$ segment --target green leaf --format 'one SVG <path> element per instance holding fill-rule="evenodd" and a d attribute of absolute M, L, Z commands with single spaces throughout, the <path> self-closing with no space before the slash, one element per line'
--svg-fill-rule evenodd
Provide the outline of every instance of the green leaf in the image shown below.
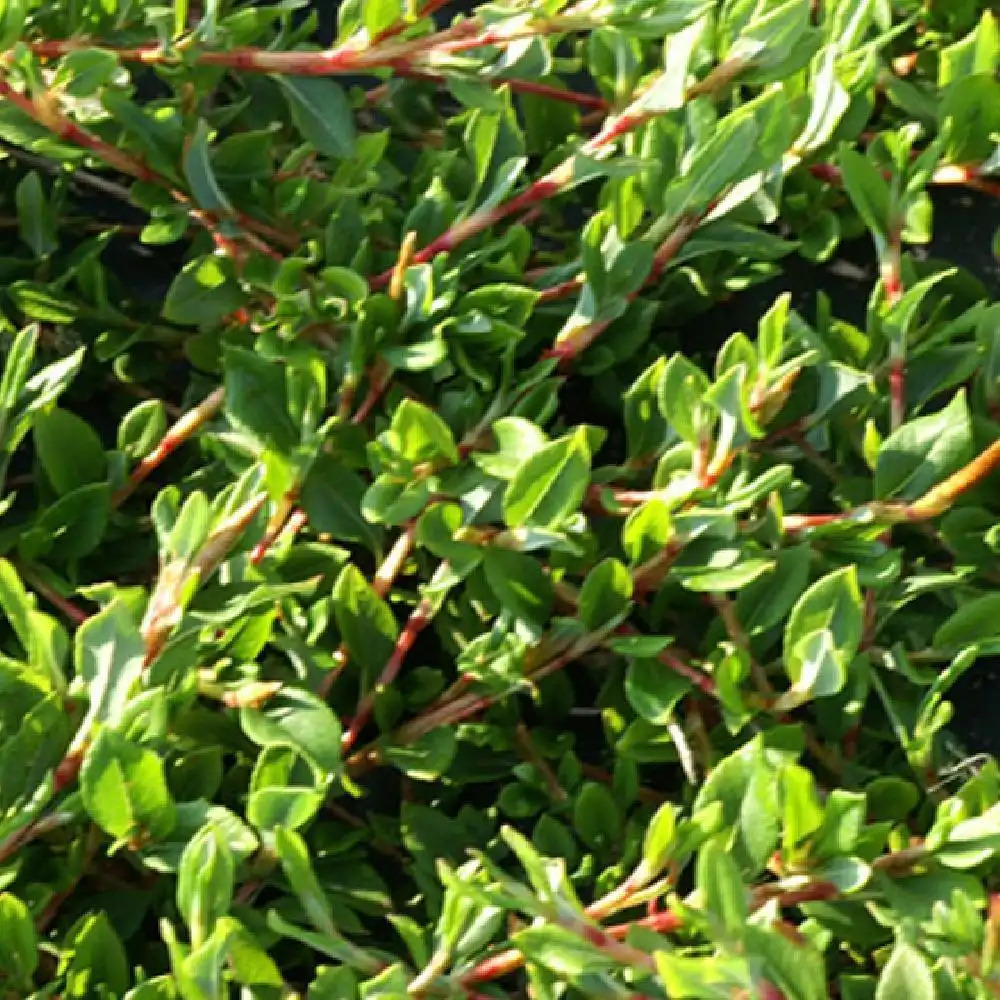
<path fill-rule="evenodd" d="M 342 88 L 329 78 L 280 75 L 274 78 L 281 88 L 288 103 L 294 123 L 304 138 L 322 154 L 342 159 L 350 158 L 354 153 L 356 139 L 354 122 L 351 108 Z"/>
<path fill-rule="evenodd" d="M 184 162 L 184 169 L 196 204 L 201 208 L 217 214 L 229 215 L 234 209 L 219 184 L 213 172 L 208 143 L 210 129 L 205 119 L 200 119 L 188 144 Z"/>
<path fill-rule="evenodd" d="M 752 108 L 740 108 L 724 117 L 701 144 L 687 154 L 682 170 L 682 179 L 677 181 L 679 193 L 668 192 L 669 205 L 677 212 L 701 212 L 730 185 L 742 178 L 744 168 L 754 151 L 758 135 L 758 129 Z M 681 207 L 675 207 L 678 200 Z"/>
<path fill-rule="evenodd" d="M 309 920 L 317 930 L 332 937 L 337 937 L 330 904 L 315 875 L 306 844 L 298 833 L 278 827 L 274 832 L 275 851 L 287 878 Z"/>
<path fill-rule="evenodd" d="M 675 844 L 677 832 L 677 809 L 672 803 L 664 803 L 657 810 L 648 825 L 644 836 L 642 854 L 643 861 L 654 874 L 661 871 L 669 860 Z"/>
<path fill-rule="evenodd" d="M 668 665 L 657 659 L 647 658 L 637 658 L 630 665 L 626 676 L 625 689 L 629 703 L 638 715 L 654 724 L 663 725 L 672 721 L 677 703 L 691 688 L 690 682 L 670 669 Z"/>
<path fill-rule="evenodd" d="M 63 943 L 68 960 L 60 971 L 69 987 L 66 996 L 79 1000 L 87 1000 L 92 996 L 123 996 L 131 981 L 128 958 L 120 938 L 110 923 L 107 913 L 100 912 L 82 917 L 65 935 Z"/>
<path fill-rule="evenodd" d="M 876 1000 L 935 1000 L 937 994 L 931 969 L 927 959 L 910 944 L 898 938 L 891 954 L 879 978 L 875 996 Z"/>
<path fill-rule="evenodd" d="M 643 564 L 661 553 L 668 543 L 673 533 L 669 507 L 663 500 L 653 499 L 644 503 L 629 514 L 624 525 L 622 535 L 622 546 L 634 566 Z"/>
<path fill-rule="evenodd" d="M 273 166 L 274 140 L 271 128 L 232 134 L 216 143 L 211 153 L 211 167 L 215 176 L 223 181 L 241 183 L 269 177 Z"/>
<path fill-rule="evenodd" d="M 78 487 L 103 480 L 106 474 L 106 457 L 99 438 L 91 426 L 71 411 L 54 407 L 36 416 L 33 432 L 38 456 L 47 477 L 59 495 L 65 495 Z"/>
<path fill-rule="evenodd" d="M 862 637 L 863 619 L 862 600 L 855 567 L 849 566 L 831 573 L 812 584 L 796 603 L 786 623 L 784 634 L 784 647 L 788 656 L 802 642 L 819 632 L 827 630 L 835 653 L 845 666 L 855 655 Z"/>
<path fill-rule="evenodd" d="M 19 551 L 23 557 L 33 560 L 52 553 L 64 560 L 76 559 L 89 554 L 100 544 L 105 534 L 111 507 L 111 489 L 108 483 L 95 483 L 76 488 L 59 499 L 44 511 L 22 535 L 19 541 Z"/>
<path fill-rule="evenodd" d="M 261 747 L 278 746 L 292 748 L 313 766 L 321 783 L 326 783 L 341 770 L 340 724 L 336 715 L 316 696 L 303 689 L 286 686 L 262 708 L 244 708 L 240 710 L 240 723 L 247 737 Z"/>
<path fill-rule="evenodd" d="M 0 895 L 0 950 L 4 956 L 4 972 L 20 989 L 30 989 L 32 978 L 38 965 L 38 943 L 34 924 L 29 909 L 21 899 L 7 891 Z"/>
<path fill-rule="evenodd" d="M 110 83 L 120 70 L 120 64 L 116 54 L 111 51 L 95 48 L 88 48 L 71 52 L 59 62 L 54 84 L 55 89 L 65 89 L 66 93 L 74 97 L 89 97 Z"/>
<path fill-rule="evenodd" d="M 954 82 L 946 89 L 938 107 L 939 125 L 947 136 L 944 153 L 948 162 L 961 164 L 982 162 L 994 152 L 996 142 L 994 136 L 1000 128 L 1000 82 L 994 79 L 994 70 L 989 73 L 966 76 Z"/>
<path fill-rule="evenodd" d="M 291 417 L 285 373 L 282 367 L 254 352 L 243 348 L 231 347 L 225 352 L 225 414 L 236 428 L 249 435 L 262 446 L 272 448 L 279 453 L 288 453 L 300 442 L 302 434 L 301 429 Z"/>
<path fill-rule="evenodd" d="M 246 815 L 251 824 L 261 830 L 272 830 L 278 826 L 293 830 L 298 829 L 311 821 L 322 806 L 324 797 L 322 791 L 301 787 L 268 787 L 251 792 L 248 797 Z"/>
<path fill-rule="evenodd" d="M 168 290 L 163 307 L 163 317 L 169 321 L 183 325 L 200 326 L 211 326 L 233 312 L 243 304 L 244 296 L 232 273 L 232 268 L 224 258 L 209 256 L 190 261 L 178 274 Z"/>
<path fill-rule="evenodd" d="M 167 427 L 167 418 L 163 402 L 157 399 L 149 399 L 141 402 L 127 412 L 119 424 L 117 434 L 117 448 L 135 462 L 143 458 L 161 441 Z"/>
<path fill-rule="evenodd" d="M 746 928 L 745 939 L 747 951 L 757 959 L 764 959 L 764 976 L 789 1000 L 828 1000 L 829 995 L 826 966 L 823 955 L 807 940 L 793 941 L 778 930 L 751 925 Z"/>
<path fill-rule="evenodd" d="M 668 430 L 667 423 L 660 411 L 659 402 L 659 387 L 663 377 L 665 366 L 664 358 L 660 358 L 637 378 L 623 395 L 624 417 L 629 457 L 633 459 L 656 455 L 665 443 Z"/>
<path fill-rule="evenodd" d="M 783 549 L 777 553 L 773 572 L 755 581 L 741 591 L 737 599 L 736 606 L 738 618 L 748 633 L 752 635 L 772 628 L 784 619 L 806 587 L 808 580 L 811 549 L 806 544 Z"/>
<path fill-rule="evenodd" d="M 496 452 L 474 452 L 472 458 L 476 465 L 489 475 L 506 481 L 510 480 L 524 461 L 544 447 L 548 441 L 545 433 L 536 424 L 519 417 L 507 417 L 496 421 L 492 428 L 496 446 Z"/>
<path fill-rule="evenodd" d="M 586 431 L 582 429 L 546 445 L 519 465 L 504 494 L 504 518 L 509 527 L 530 526 L 544 528 L 559 528 L 569 516 L 577 511 L 583 499 L 589 480 L 591 456 Z"/>
<path fill-rule="evenodd" d="M 374 38 L 391 25 L 403 17 L 403 6 L 400 0 L 371 0 L 363 5 L 363 22 L 369 38 Z"/>
<path fill-rule="evenodd" d="M 77 302 L 53 289 L 27 281 L 17 281 L 8 287 L 7 292 L 18 309 L 28 318 L 46 323 L 63 324 L 70 324 L 77 318 L 80 310 Z"/>
<path fill-rule="evenodd" d="M 177 905 L 189 929 L 193 946 L 197 947 L 209 937 L 218 921 L 227 914 L 232 904 L 235 885 L 235 862 L 224 837 L 213 824 L 208 824 L 187 844 L 181 856 L 177 886 Z"/>
<path fill-rule="evenodd" d="M 392 654 L 398 635 L 398 627 L 394 616 L 388 606 L 374 591 L 354 564 L 347 564 L 341 573 L 333 590 L 334 613 L 342 639 L 353 659 L 362 666 L 369 687 Z"/>
<path fill-rule="evenodd" d="M 122 721 L 142 673 L 145 656 L 145 645 L 134 617 L 129 612 L 121 598 L 110 602 L 105 608 L 90 617 L 77 630 L 74 639 L 74 665 L 77 673 L 87 684 L 88 709 L 78 731 L 86 737 L 96 725 L 114 728 Z"/>
<path fill-rule="evenodd" d="M 740 591 L 763 576 L 768 576 L 775 566 L 771 560 L 749 558 L 741 561 L 732 567 L 697 572 L 683 575 L 682 584 L 686 589 L 697 592 L 722 593 Z"/>
<path fill-rule="evenodd" d="M 176 813 L 174 804 L 167 787 L 162 759 L 154 752 L 136 745 L 109 729 L 102 727 L 86 753 L 80 775 L 80 784 L 84 806 L 97 824 L 117 841 L 144 841 L 148 838 L 161 839 L 169 835 L 175 823 Z"/>
<path fill-rule="evenodd" d="M 944 88 L 954 81 L 979 74 L 993 74 L 1000 60 L 1000 32 L 995 14 L 987 9 L 983 14 L 976 28 L 962 39 L 941 49 L 938 68 L 938 86 Z"/>
<path fill-rule="evenodd" d="M 680 354 L 674 354 L 666 365 L 659 388 L 659 400 L 661 412 L 675 432 L 684 440 L 694 445 L 698 444 L 701 425 L 698 419 L 700 405 L 709 388 L 710 383 L 704 372 Z"/>
<path fill-rule="evenodd" d="M 824 146 L 829 142 L 841 120 L 850 107 L 851 95 L 838 78 L 838 62 L 836 50 L 831 45 L 817 56 L 810 88 L 812 102 L 808 119 L 795 144 L 796 150 L 802 154 L 807 154 Z"/>
<path fill-rule="evenodd" d="M 625 566 L 613 557 L 600 562 L 587 576 L 579 593 L 578 612 L 579 618 L 590 633 L 600 632 L 616 624 L 627 615 L 632 597 L 632 578 Z"/>
<path fill-rule="evenodd" d="M 438 781 L 449 768 L 454 760 L 458 749 L 458 743 L 454 732 L 451 728 L 441 727 L 427 734 L 417 741 L 406 745 L 386 745 L 383 752 L 386 762 L 413 780 L 425 782 Z"/>
<path fill-rule="evenodd" d="M 855 208 L 870 231 L 884 241 L 887 237 L 891 204 L 889 185 L 869 158 L 845 145 L 841 147 L 838 158 L 845 188 Z"/>
<path fill-rule="evenodd" d="M 586 782 L 576 794 L 573 815 L 573 825 L 579 837 L 587 847 L 593 850 L 606 850 L 615 845 L 620 835 L 622 823 L 618 807 L 610 791 L 605 785 L 595 782 Z"/>
<path fill-rule="evenodd" d="M 909 501 L 916 500 L 936 484 L 969 462 L 973 454 L 971 420 L 964 390 L 960 390 L 948 406 L 937 413 L 911 420 L 890 435 L 879 447 L 875 471 L 875 494 L 879 499 L 894 498 Z"/>
<path fill-rule="evenodd" d="M 552 582 L 535 559 L 524 553 L 490 546 L 486 551 L 483 560 L 483 567 L 487 583 L 500 602 L 503 612 L 539 627 L 543 626 L 549 617 L 554 599 Z"/>
<path fill-rule="evenodd" d="M 690 956 L 668 952 L 664 949 L 654 952 L 658 978 L 669 996 L 697 998 L 707 1000 L 725 1000 L 741 993 L 752 995 L 756 985 L 746 957 L 734 955 Z"/>
<path fill-rule="evenodd" d="M 427 462 L 453 464 L 458 463 L 458 452 L 451 430 L 440 417 L 427 407 L 410 399 L 404 399 L 395 411 L 387 438 L 391 442 L 390 448 L 413 465 Z"/>
<path fill-rule="evenodd" d="M 775 703 L 775 711 L 787 711 L 813 698 L 828 697 L 839 693 L 847 681 L 847 669 L 845 658 L 838 653 L 832 632 L 828 629 L 820 629 L 800 637 L 785 654 L 785 669 L 793 687 Z"/>
<path fill-rule="evenodd" d="M 365 519 L 361 513 L 361 503 L 367 487 L 358 474 L 329 455 L 321 453 L 311 466 L 301 489 L 301 502 L 313 530 L 320 534 L 330 534 L 337 543 L 350 542 L 360 543 L 372 551 L 379 548 L 382 536 L 380 530 Z"/>
<path fill-rule="evenodd" d="M 736 940 L 742 936 L 746 923 L 748 911 L 746 889 L 738 868 L 730 853 L 715 841 L 710 841 L 699 851 L 696 868 L 696 884 L 704 908 L 717 924 L 720 932 L 726 936 Z"/>
<path fill-rule="evenodd" d="M 934 635 L 933 646 L 939 649 L 958 649 L 975 643 L 1000 637 L 1000 594 L 986 594 L 970 600 L 960 606 L 938 629 Z"/>
<path fill-rule="evenodd" d="M 59 244 L 55 217 L 46 198 L 40 177 L 36 171 L 30 171 L 18 184 L 15 192 L 20 236 L 23 241 L 34 253 L 36 257 L 44 257 L 56 250 Z"/>
<path fill-rule="evenodd" d="M 525 928 L 513 935 L 512 942 L 528 959 L 561 976 L 573 977 L 605 971 L 612 963 L 612 959 L 594 946 L 587 943 L 571 931 L 556 925 Z"/>
<path fill-rule="evenodd" d="M 23 34 L 29 8 L 28 0 L 6 0 L 0 11 L 0 44 L 5 50 L 10 49 L 20 40 Z"/>

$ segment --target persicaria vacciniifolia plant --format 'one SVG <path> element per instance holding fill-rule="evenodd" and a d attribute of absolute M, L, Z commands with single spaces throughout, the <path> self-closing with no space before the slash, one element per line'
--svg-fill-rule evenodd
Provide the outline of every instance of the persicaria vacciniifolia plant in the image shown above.
<path fill-rule="evenodd" d="M 352 0 L 339 6 L 334 44 L 317 46 L 315 17 L 299 4 L 5 0 L 0 6 L 0 133 L 4 154 L 0 575 L 0 991 L 4 997 L 161 999 L 594 998 L 977 1000 L 1000 995 L 1000 770 L 955 768 L 948 688 L 999 650 L 1000 312 L 975 276 L 927 257 L 936 187 L 961 184 L 985 199 L 1000 194 L 1000 44 L 996 16 L 970 0 L 527 0 L 457 12 L 443 0 Z M 861 237 L 874 253 L 866 315 L 849 323 L 819 294 L 803 309 L 782 294 L 745 330 L 713 343 L 699 316 L 804 259 L 820 283 L 842 240 Z"/>

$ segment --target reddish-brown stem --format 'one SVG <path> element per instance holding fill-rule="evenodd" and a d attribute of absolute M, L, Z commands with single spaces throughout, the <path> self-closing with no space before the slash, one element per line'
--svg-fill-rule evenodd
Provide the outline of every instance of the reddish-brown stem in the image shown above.
<path fill-rule="evenodd" d="M 481 695 L 474 692 L 464 692 L 447 699 L 441 699 L 421 714 L 399 728 L 395 734 L 395 742 L 405 745 L 414 744 L 437 727 L 454 725 L 491 707 L 497 701 L 494 695 Z M 572 650 L 553 658 L 531 673 L 529 680 L 536 680 L 562 669 L 580 654 Z M 349 772 L 361 773 L 376 765 L 381 760 L 377 750 L 371 753 L 362 751 L 354 754 L 347 761 Z"/>
<path fill-rule="evenodd" d="M 73 625 L 80 625 L 90 617 L 89 613 L 61 594 L 28 566 L 20 562 L 15 562 L 15 568 L 27 584 L 64 615 Z"/>
<path fill-rule="evenodd" d="M 565 10 L 562 15 L 528 22 L 518 22 L 512 27 L 487 28 L 477 17 L 467 18 L 446 29 L 403 41 L 394 40 L 403 28 L 392 27 L 391 34 L 368 45 L 360 45 L 353 39 L 336 48 L 316 51 L 281 51 L 254 47 L 178 52 L 153 43 L 131 47 L 118 47 L 95 40 L 45 40 L 30 44 L 33 53 L 41 58 L 56 59 L 76 51 L 100 48 L 113 52 L 121 62 L 148 65 L 175 65 L 183 61 L 198 66 L 213 66 L 241 72 L 304 76 L 329 76 L 416 66 L 422 57 L 431 53 L 439 55 L 464 52 L 478 48 L 506 46 L 525 39 L 569 32 L 592 26 L 592 19 Z"/>
<path fill-rule="evenodd" d="M 299 495 L 299 489 L 295 487 L 285 493 L 276 509 L 269 519 L 264 535 L 251 552 L 251 562 L 255 565 L 260 563 L 284 529 L 287 522 L 291 516 L 295 504 Z"/>
<path fill-rule="evenodd" d="M 442 253 L 450 252 L 463 242 L 479 234 L 511 215 L 526 211 L 561 192 L 574 181 L 576 165 L 580 156 L 591 158 L 605 155 L 619 139 L 635 130 L 653 118 L 655 114 L 645 111 L 641 95 L 623 111 L 607 118 L 600 130 L 582 146 L 579 152 L 573 154 L 517 195 L 496 206 L 478 210 L 434 240 L 414 256 L 414 263 L 425 263 Z M 689 97 L 709 93 L 733 79 L 744 67 L 742 62 L 736 61 L 718 65 L 704 80 L 689 89 Z M 392 280 L 391 269 L 371 279 L 372 287 L 383 288 Z"/>
<path fill-rule="evenodd" d="M 1000 198 L 1000 182 L 982 176 L 977 165 L 944 164 L 935 169 L 929 182 L 935 186 L 965 186 L 991 197 Z M 809 173 L 820 180 L 838 187 L 842 187 L 843 181 L 842 171 L 834 165 L 827 163 L 815 163 L 808 166 Z M 891 177 L 890 172 L 886 171 L 882 174 L 887 180 Z M 873 136 L 867 135 L 862 138 L 869 142 Z M 912 156 L 919 155 L 920 150 L 914 150 Z"/>
<path fill-rule="evenodd" d="M 560 365 L 568 364 L 591 345 L 611 324 L 612 320 L 597 320 L 562 332 L 552 348 L 545 352 L 544 356 L 558 359 Z M 651 268 L 643 287 L 652 284 L 661 277 L 665 269 L 696 230 L 705 216 L 706 212 L 684 217 L 663 241 L 655 254 Z M 553 299 L 571 291 L 574 286 L 579 287 L 579 282 L 565 282 L 561 285 L 555 286 L 558 292 L 550 290 L 549 299 Z M 642 289 L 627 296 L 630 302 L 636 300 Z"/>
<path fill-rule="evenodd" d="M 513 214 L 527 210 L 536 204 L 553 196 L 562 189 L 565 183 L 555 176 L 556 170 L 534 182 L 523 192 L 492 208 L 478 210 L 454 226 L 414 255 L 412 260 L 414 264 L 427 263 L 441 253 L 449 252 L 467 240 L 477 235 Z M 371 288 L 379 289 L 386 287 L 392 280 L 394 267 L 370 279 Z"/>
<path fill-rule="evenodd" d="M 522 722 L 515 726 L 515 742 L 523 758 L 536 769 L 543 780 L 550 798 L 555 802 L 560 803 L 566 802 L 568 797 L 566 792 L 562 787 L 548 760 L 541 754 L 536 745 L 527 726 Z"/>
<path fill-rule="evenodd" d="M 766 885 L 757 887 L 751 894 L 750 907 L 753 911 L 773 900 L 777 901 L 782 908 L 800 905 L 802 903 L 823 901 L 833 899 L 839 895 L 840 891 L 837 885 L 831 882 L 823 881 L 817 881 L 798 889 L 784 890 L 777 886 Z"/>
<path fill-rule="evenodd" d="M 38 837 L 64 826 L 76 819 L 76 815 L 71 812 L 54 812 L 38 819 L 12 834 L 0 843 L 0 865 L 5 865 L 23 847 Z"/>
<path fill-rule="evenodd" d="M 716 692 L 716 686 L 714 680 L 708 675 L 687 663 L 668 647 L 656 655 L 658 660 L 676 674 L 683 677 L 699 690 L 708 695 L 715 696 Z M 626 623 L 621 625 L 615 630 L 618 635 L 639 635 L 638 630 Z"/>
<path fill-rule="evenodd" d="M 905 422 L 906 408 L 906 396 L 905 363 L 901 356 L 895 355 L 891 358 L 889 377 L 890 417 L 892 430 L 898 429 Z"/>
<path fill-rule="evenodd" d="M 784 530 L 791 532 L 798 532 L 840 523 L 884 524 L 888 526 L 895 524 L 921 522 L 937 517 L 946 512 L 962 494 L 980 484 L 1000 466 L 1000 439 L 983 451 L 970 463 L 927 492 L 924 496 L 910 504 L 894 503 L 872 503 L 837 513 L 806 515 L 787 515 L 783 521 Z"/>
<path fill-rule="evenodd" d="M 523 954 L 516 949 L 509 949 L 483 960 L 472 969 L 461 976 L 460 983 L 464 986 L 492 981 L 510 974 L 521 967 L 525 960 Z M 603 930 L 604 934 L 617 941 L 623 940 L 632 929 L 640 927 L 667 934 L 674 933 L 682 928 L 683 923 L 680 917 L 670 911 L 664 911 L 639 919 L 609 926 Z"/>
<path fill-rule="evenodd" d="M 365 398 L 350 421 L 356 425 L 362 424 L 371 414 L 387 388 L 392 378 L 392 368 L 380 358 L 372 367 L 369 373 L 369 388 Z"/>
<path fill-rule="evenodd" d="M 852 522 L 863 524 L 910 524 L 938 517 L 950 508 L 961 495 L 981 483 L 1000 466 L 1000 440 L 994 442 L 963 468 L 910 504 L 894 503 L 871 503 L 835 514 L 788 514 L 783 522 L 786 531 L 795 532 L 824 527 L 831 524 L 846 524 Z"/>
<path fill-rule="evenodd" d="M 389 592 L 395 580 L 401 572 L 413 549 L 416 529 L 415 522 L 410 522 L 399 536 L 373 577 L 372 588 L 379 597 L 384 598 Z M 336 666 L 325 674 L 317 692 L 318 696 L 325 699 L 348 662 L 349 655 L 346 645 L 342 643 L 334 655 Z"/>
<path fill-rule="evenodd" d="M 966 466 L 932 489 L 919 500 L 910 505 L 909 512 L 912 520 L 922 520 L 938 516 L 950 508 L 960 495 L 978 485 L 1000 466 L 1000 439 L 991 445 Z"/>
<path fill-rule="evenodd" d="M 151 183 L 169 183 L 148 166 L 82 128 L 60 112 L 57 99 L 47 91 L 32 98 L 14 88 L 4 77 L 0 76 L 0 97 L 23 112 L 57 136 L 71 144 L 87 150 L 118 171 L 141 181 Z"/>
<path fill-rule="evenodd" d="M 353 719 L 342 737 L 342 749 L 346 753 L 353 747 L 358 737 L 370 718 L 373 711 L 377 695 L 392 684 L 398 675 L 405 659 L 419 635 L 430 622 L 434 613 L 434 600 L 426 597 L 421 599 L 417 606 L 409 617 L 397 640 L 392 654 L 383 669 L 372 690 L 363 697 L 358 706 Z"/>
<path fill-rule="evenodd" d="M 225 396 L 224 389 L 219 386 L 208 397 L 181 417 L 169 430 L 156 447 L 133 470 L 126 484 L 112 496 L 112 506 L 118 506 L 127 499 L 136 488 L 175 451 L 218 413 L 223 404 Z"/>
<path fill-rule="evenodd" d="M 607 113 L 611 106 L 606 100 L 598 96 L 563 89 L 550 84 L 545 84 L 529 80 L 515 78 L 495 77 L 484 81 L 495 89 L 506 87 L 515 92 L 529 94 L 542 97 L 594 111 Z M 424 81 L 440 85 L 448 83 L 445 75 L 395 65 L 394 70 L 397 75 L 411 79 Z"/>
<path fill-rule="evenodd" d="M 568 297 L 579 290 L 583 284 L 583 278 L 577 277 L 543 289 L 539 293 L 538 301 L 542 303 L 556 301 Z"/>
<path fill-rule="evenodd" d="M 156 185 L 167 191 L 175 201 L 187 207 L 192 218 L 214 234 L 218 220 L 213 215 L 194 206 L 188 196 L 177 189 L 171 180 L 151 168 L 141 160 L 108 143 L 79 126 L 60 110 L 57 96 L 47 91 L 31 97 L 15 89 L 7 80 L 0 76 L 0 96 L 66 142 L 88 151 L 114 169 L 139 181 Z M 277 259 L 281 256 L 254 233 L 280 241 L 290 247 L 298 246 L 299 238 L 282 232 L 240 213 L 235 213 L 232 218 L 245 232 L 245 237 L 254 248 Z"/>

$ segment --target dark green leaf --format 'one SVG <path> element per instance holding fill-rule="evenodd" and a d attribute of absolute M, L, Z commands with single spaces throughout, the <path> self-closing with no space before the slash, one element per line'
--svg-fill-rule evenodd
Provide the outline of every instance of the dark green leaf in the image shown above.
<path fill-rule="evenodd" d="M 342 88 L 329 78 L 289 76 L 283 75 L 275 78 L 284 93 L 294 121 L 302 136 L 323 154 L 343 159 L 353 155 L 355 143 L 355 128 L 351 108 Z"/>

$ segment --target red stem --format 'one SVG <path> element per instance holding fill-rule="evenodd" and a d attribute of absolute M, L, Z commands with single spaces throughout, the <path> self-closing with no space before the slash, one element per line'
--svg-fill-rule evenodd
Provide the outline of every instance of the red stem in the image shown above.
<path fill-rule="evenodd" d="M 483 82 L 498 90 L 505 86 L 516 92 L 535 95 L 595 111 L 607 113 L 611 107 L 608 101 L 598 96 L 563 89 L 556 86 L 518 78 L 494 77 Z M 420 80 L 441 85 L 447 83 L 447 77 L 441 74 L 399 66 L 393 66 L 396 75 L 416 80 Z"/>
<path fill-rule="evenodd" d="M 371 414 L 391 382 L 392 370 L 387 364 L 377 362 L 373 368 L 370 376 L 368 393 L 351 420 L 351 424 L 358 425 L 363 423 Z"/>
<path fill-rule="evenodd" d="M 143 459 L 132 472 L 127 483 L 112 496 L 112 506 L 119 506 L 157 468 L 184 443 L 192 437 L 201 427 L 215 416 L 223 405 L 225 395 L 223 387 L 219 387 L 204 400 L 181 417 L 169 430 L 153 451 Z"/>
<path fill-rule="evenodd" d="M 713 697 L 716 693 L 716 686 L 714 680 L 708 675 L 687 663 L 679 657 L 668 647 L 657 654 L 657 659 L 671 670 L 687 680 L 704 693 Z M 625 622 L 615 630 L 617 634 L 634 636 L 640 634 L 637 629 Z"/>
<path fill-rule="evenodd" d="M 397 640 L 393 653 L 385 665 L 373 688 L 364 696 L 359 704 L 354 717 L 342 738 L 342 748 L 345 754 L 353 747 L 372 714 L 377 695 L 395 681 L 409 652 L 420 634 L 433 618 L 434 604 L 430 598 L 423 598 L 411 614 Z"/>
<path fill-rule="evenodd" d="M 70 621 L 75 625 L 80 625 L 89 619 L 90 614 L 61 594 L 33 571 L 22 563 L 16 562 L 16 568 L 27 584 L 57 609 Z"/>
<path fill-rule="evenodd" d="M 484 960 L 477 964 L 473 969 L 461 976 L 460 981 L 461 986 L 469 986 L 498 979 L 519 969 L 524 963 L 525 959 L 522 953 L 516 949 L 509 949 Z M 609 926 L 603 930 L 603 935 L 618 941 L 624 939 L 630 930 L 636 927 L 642 927 L 660 933 L 674 933 L 682 928 L 683 923 L 680 917 L 668 910 L 628 922 Z"/>
<path fill-rule="evenodd" d="M 905 421 L 906 411 L 906 390 L 905 363 L 903 358 L 895 355 L 890 362 L 889 384 L 890 396 L 891 426 L 893 430 L 899 429 Z"/>
<path fill-rule="evenodd" d="M 374 576 L 372 582 L 372 589 L 381 599 L 387 595 L 413 549 L 416 529 L 415 522 L 410 522 L 404 531 L 398 538 Z M 349 656 L 346 645 L 342 643 L 335 654 L 336 666 L 325 675 L 316 693 L 325 700 L 331 689 L 347 664 Z"/>
<path fill-rule="evenodd" d="M 189 208 L 189 215 L 214 235 L 215 217 L 210 213 L 197 209 L 186 194 L 176 188 L 171 180 L 155 171 L 141 160 L 106 142 L 81 127 L 60 111 L 57 98 L 47 91 L 32 98 L 13 87 L 0 75 L 0 98 L 6 100 L 61 139 L 88 151 L 116 170 L 141 182 L 154 184 L 166 190 L 175 201 Z M 289 247 L 297 246 L 300 240 L 257 221 L 238 211 L 231 218 L 246 231 L 246 238 L 257 250 L 279 260 L 281 256 L 253 233 L 259 233 L 273 239 L 281 240 Z"/>

